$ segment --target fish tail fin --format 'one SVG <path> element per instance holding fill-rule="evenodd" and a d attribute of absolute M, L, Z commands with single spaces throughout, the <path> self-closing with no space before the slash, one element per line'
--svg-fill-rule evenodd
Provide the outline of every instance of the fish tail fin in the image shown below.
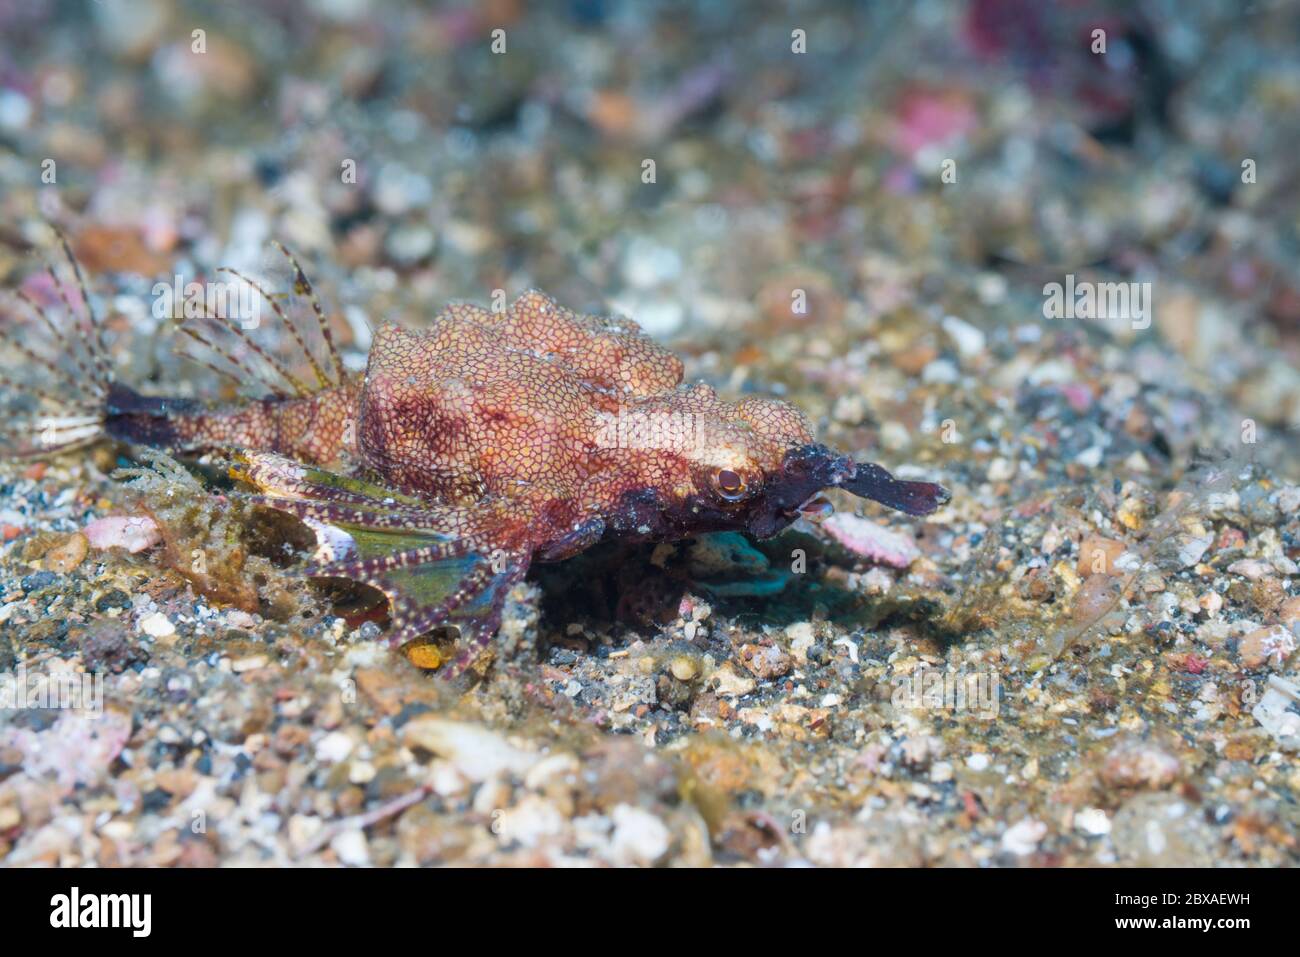
<path fill-rule="evenodd" d="M 0 454 L 13 458 L 39 458 L 85 446 L 104 437 L 109 397 L 114 389 L 113 371 L 100 322 L 82 270 L 62 232 L 54 228 L 66 268 L 60 271 L 48 261 L 34 286 L 48 286 L 41 289 L 8 288 L 0 299 L 0 403 Z"/>

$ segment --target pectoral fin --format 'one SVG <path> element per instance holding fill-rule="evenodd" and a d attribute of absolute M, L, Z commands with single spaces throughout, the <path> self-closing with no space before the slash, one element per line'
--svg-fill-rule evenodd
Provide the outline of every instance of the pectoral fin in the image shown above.
<path fill-rule="evenodd" d="M 370 482 L 343 476 L 267 453 L 245 452 L 238 457 L 232 475 L 259 488 L 256 503 L 298 516 L 315 532 L 318 544 L 314 561 L 304 570 L 311 578 L 355 580 L 378 590 L 388 598 L 391 626 L 386 640 L 396 646 L 442 625 L 453 626 L 482 642 L 496 631 L 507 591 L 527 573 L 528 556 L 477 547 L 445 530 L 464 526 L 465 508 L 422 505 L 417 499 Z"/>

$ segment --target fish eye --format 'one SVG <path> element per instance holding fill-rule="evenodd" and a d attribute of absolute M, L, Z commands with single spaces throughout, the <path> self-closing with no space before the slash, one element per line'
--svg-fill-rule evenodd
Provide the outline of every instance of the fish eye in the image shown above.
<path fill-rule="evenodd" d="M 734 470 L 725 468 L 717 470 L 714 474 L 714 484 L 721 497 L 733 501 L 740 499 L 746 491 L 746 486 L 742 476 Z"/>

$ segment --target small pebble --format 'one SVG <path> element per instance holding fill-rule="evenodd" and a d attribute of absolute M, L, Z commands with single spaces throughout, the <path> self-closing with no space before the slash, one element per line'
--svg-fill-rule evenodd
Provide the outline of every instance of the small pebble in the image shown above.
<path fill-rule="evenodd" d="M 670 665 L 670 670 L 674 677 L 681 681 L 691 681 L 699 674 L 698 666 L 692 658 L 682 655 L 674 658 Z"/>
<path fill-rule="evenodd" d="M 78 567 L 88 554 L 89 543 L 85 535 L 79 532 L 68 537 L 66 541 L 49 550 L 44 557 L 44 563 L 49 570 L 61 574 L 66 573 Z"/>
<path fill-rule="evenodd" d="M 618 804 L 610 814 L 614 824 L 614 832 L 611 839 L 611 852 L 618 863 L 638 865 L 651 865 L 668 851 L 671 840 L 671 833 L 659 818 L 644 810 L 627 804 Z"/>
<path fill-rule="evenodd" d="M 354 746 L 353 740 L 348 734 L 342 731 L 334 731 L 324 736 L 317 745 L 315 751 L 317 760 L 328 763 L 338 763 L 347 758 Z"/>
<path fill-rule="evenodd" d="M 1026 818 L 1009 828 L 1002 836 L 1001 845 L 1003 851 L 1019 856 L 1024 856 L 1032 853 L 1037 849 L 1038 845 L 1047 832 L 1047 825 L 1031 818 Z"/>
<path fill-rule="evenodd" d="M 353 828 L 341 832 L 330 841 L 330 847 L 338 858 L 341 863 L 350 866 L 367 866 L 370 862 L 368 843 L 364 834 L 360 829 Z"/>
<path fill-rule="evenodd" d="M 139 621 L 139 628 L 146 634 L 157 639 L 169 637 L 176 633 L 175 627 L 167 616 L 160 612 L 153 612 Z"/>
<path fill-rule="evenodd" d="M 1111 829 L 1111 822 L 1105 811 L 1097 808 L 1085 808 L 1074 815 L 1074 827 L 1083 833 L 1093 836 L 1102 836 L 1109 833 Z"/>

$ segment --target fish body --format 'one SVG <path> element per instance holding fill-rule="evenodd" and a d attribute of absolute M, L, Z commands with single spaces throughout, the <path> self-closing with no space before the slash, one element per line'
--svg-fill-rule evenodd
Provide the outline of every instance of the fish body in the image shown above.
<path fill-rule="evenodd" d="M 914 515 L 928 514 L 948 500 L 948 492 L 934 483 L 899 481 L 878 465 L 859 463 L 818 443 L 805 416 L 790 403 L 761 395 L 726 401 L 705 383 L 684 384 L 682 362 L 628 319 L 576 314 L 539 291 L 528 291 L 501 312 L 467 304 L 451 304 L 422 331 L 383 322 L 374 334 L 364 374 L 347 373 L 331 340 L 325 315 L 296 260 L 291 257 L 296 293 L 309 297 L 318 326 L 312 341 L 294 326 L 291 331 L 313 374 L 301 377 L 219 316 L 189 334 L 244 379 L 265 378 L 267 395 L 225 407 L 145 395 L 112 380 L 83 282 L 83 352 L 47 366 L 65 379 L 70 364 L 95 373 L 80 381 L 72 408 L 36 416 L 49 452 L 106 436 L 179 453 L 219 452 L 235 460 L 231 474 L 251 486 L 254 501 L 342 533 L 348 545 L 306 569 L 310 576 L 359 580 L 380 589 L 390 599 L 390 640 L 398 643 L 451 623 L 481 644 L 494 634 L 508 587 L 522 579 L 532 561 L 565 559 L 605 539 L 665 541 L 721 530 L 742 530 L 762 539 L 778 533 L 802 515 L 824 512 L 823 489 L 841 488 Z M 269 295 L 276 314 L 291 321 Z M 59 398 L 46 388 L 36 398 Z M 317 361 L 322 341 L 329 358 Z"/>

